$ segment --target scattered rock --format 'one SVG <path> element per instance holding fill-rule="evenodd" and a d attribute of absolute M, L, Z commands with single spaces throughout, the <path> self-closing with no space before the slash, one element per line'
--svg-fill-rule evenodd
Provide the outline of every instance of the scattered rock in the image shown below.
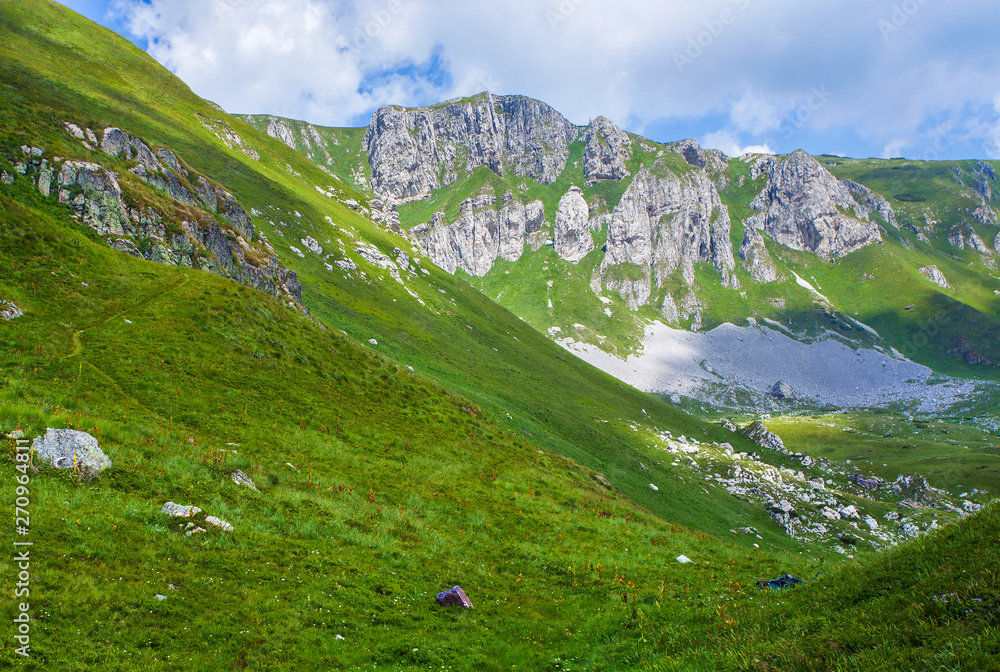
<path fill-rule="evenodd" d="M 369 339 L 368 343 L 374 346 L 376 346 L 378 345 L 378 341 L 374 338 L 370 338 L 372 339 Z"/>
<path fill-rule="evenodd" d="M 759 445 L 785 454 L 790 454 L 786 448 L 779 436 L 771 432 L 759 421 L 754 421 L 740 430 L 740 433 Z"/>
<path fill-rule="evenodd" d="M 0 300 L 0 318 L 8 321 L 23 316 L 23 312 L 12 302 L 4 300 Z"/>
<path fill-rule="evenodd" d="M 654 491 L 658 491 L 659 489 L 656 485 L 652 484 L 649 484 L 649 488 L 653 490 Z"/>
<path fill-rule="evenodd" d="M 870 491 L 874 491 L 878 490 L 884 482 L 882 479 L 876 476 L 869 476 L 858 473 L 854 473 L 848 478 L 860 487 Z"/>
<path fill-rule="evenodd" d="M 229 523 L 214 516 L 206 516 L 205 522 L 210 525 L 221 529 L 224 531 L 229 532 L 234 531 L 234 527 Z"/>
<path fill-rule="evenodd" d="M 738 428 L 728 419 L 725 419 L 720 422 L 720 426 L 727 430 L 732 432 L 736 432 Z"/>
<path fill-rule="evenodd" d="M 903 531 L 907 536 L 912 537 L 917 537 L 920 533 L 919 527 L 912 523 L 905 523 L 903 526 Z"/>
<path fill-rule="evenodd" d="M 157 594 L 153 597 L 159 601 L 163 601 L 167 599 L 167 596 L 161 594 Z"/>
<path fill-rule="evenodd" d="M 85 432 L 73 430 L 47 428 L 44 436 L 36 437 L 32 444 L 32 451 L 41 459 L 57 469 L 75 469 L 84 474 L 95 475 L 112 466 L 112 462 L 100 448 L 97 439 Z"/>
<path fill-rule="evenodd" d="M 801 399 L 801 397 L 797 391 L 789 385 L 783 381 L 777 381 L 771 389 L 771 395 L 778 399 L 783 399 L 793 401 Z"/>
<path fill-rule="evenodd" d="M 436 603 L 441 606 L 456 606 L 464 608 L 475 608 L 461 587 L 456 585 L 452 589 L 439 593 L 435 599 Z"/>
<path fill-rule="evenodd" d="M 15 430 L 10 432 L 6 435 L 8 439 L 16 440 L 21 438 L 24 436 L 24 432 L 20 430 Z"/>
<path fill-rule="evenodd" d="M 849 506 L 843 508 L 839 511 L 841 518 L 859 518 L 858 511 L 854 505 L 849 505 Z"/>
<path fill-rule="evenodd" d="M 231 479 L 235 484 L 244 486 L 256 492 L 260 491 L 250 476 L 239 470 L 237 470 L 231 474 Z"/>
<path fill-rule="evenodd" d="M 194 523 L 188 523 L 185 527 L 185 535 L 190 537 L 196 534 L 199 534 L 207 532 L 207 530 L 203 528 L 198 526 Z"/>
<path fill-rule="evenodd" d="M 181 517 L 190 518 L 203 510 L 195 506 L 183 506 L 169 501 L 161 507 L 161 512 L 172 517 Z"/>
<path fill-rule="evenodd" d="M 945 289 L 952 289 L 943 273 L 934 265 L 919 268 L 919 272 L 926 278 L 933 283 Z"/>
<path fill-rule="evenodd" d="M 679 563 L 684 564 L 690 563 L 694 562 L 685 555 L 681 554 L 676 559 Z"/>

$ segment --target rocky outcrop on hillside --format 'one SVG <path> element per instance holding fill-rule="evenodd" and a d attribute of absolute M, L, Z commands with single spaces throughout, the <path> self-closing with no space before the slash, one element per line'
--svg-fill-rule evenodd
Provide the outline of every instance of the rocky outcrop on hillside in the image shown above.
<path fill-rule="evenodd" d="M 961 224 L 954 228 L 948 238 L 949 243 L 959 249 L 964 249 L 969 248 L 981 254 L 990 256 L 993 252 L 972 227 L 966 224 Z"/>
<path fill-rule="evenodd" d="M 468 99 L 428 108 L 410 109 L 394 106 L 383 106 L 374 114 L 363 139 L 363 150 L 367 152 L 372 173 L 371 185 L 376 194 L 385 199 L 402 203 L 426 197 L 433 190 L 450 184 L 478 167 L 484 166 L 498 174 L 530 177 L 543 184 L 550 184 L 563 172 L 571 143 L 579 137 L 580 130 L 547 104 L 521 96 L 497 96 L 486 93 Z"/>
<path fill-rule="evenodd" d="M 746 226 L 739 254 L 745 268 L 753 280 L 760 283 L 769 283 L 778 280 L 780 276 L 774 263 L 766 248 L 763 238 L 760 232 L 752 226 Z"/>
<path fill-rule="evenodd" d="M 919 269 L 919 272 L 928 280 L 942 288 L 947 289 L 952 289 L 943 273 L 934 265 L 930 265 Z"/>
<path fill-rule="evenodd" d="M 99 143 L 93 131 L 67 123 L 67 131 L 75 137 L 83 136 L 90 147 L 133 164 L 127 174 L 116 173 L 95 162 L 49 158 L 43 148 L 22 147 L 23 160 L 16 163 L 18 172 L 28 177 L 43 196 L 55 196 L 70 207 L 76 218 L 99 234 L 113 248 L 150 261 L 205 270 L 255 288 L 277 297 L 300 302 L 301 290 L 295 273 L 282 266 L 266 242 L 251 242 L 256 236 L 255 228 L 245 210 L 231 194 L 189 171 L 175 154 L 165 149 L 155 149 L 117 128 L 106 128 Z M 139 180 L 178 204 L 173 208 L 158 204 L 148 205 L 148 198 L 136 198 L 130 181 Z"/>
<path fill-rule="evenodd" d="M 694 285 L 694 264 L 702 261 L 711 263 L 720 273 L 724 286 L 739 287 L 733 272 L 735 265 L 730 236 L 730 221 L 727 210 L 710 178 L 703 171 L 689 171 L 679 176 L 660 163 L 656 163 L 652 170 L 644 168 L 638 172 L 612 213 L 607 236 L 606 254 L 599 271 L 606 279 L 615 282 L 614 290 L 633 306 L 646 305 L 651 293 L 651 283 L 661 286 L 679 269 L 686 285 Z M 633 273 L 615 274 L 613 270 L 624 266 L 632 270 L 641 270 L 643 277 L 636 277 Z"/>
<path fill-rule="evenodd" d="M 488 185 L 472 197 L 462 202 L 458 221 L 449 224 L 443 212 L 435 213 L 431 222 L 412 228 L 409 233 L 434 263 L 449 273 L 453 273 L 460 268 L 471 275 L 484 276 L 492 267 L 498 257 L 511 261 L 519 259 L 523 251 L 526 238 L 539 230 L 544 222 L 544 209 L 541 201 L 533 201 L 525 205 L 515 200 L 512 191 L 506 192 L 499 210 L 494 190 Z"/>
<path fill-rule="evenodd" d="M 593 241 L 590 234 L 590 223 L 589 208 L 581 189 L 573 185 L 560 200 L 556 214 L 553 235 L 555 250 L 559 256 L 574 263 L 578 262 L 594 248 Z"/>
<path fill-rule="evenodd" d="M 728 165 L 728 158 L 721 150 L 704 150 L 694 139 L 687 139 L 682 141 L 668 145 L 668 149 L 681 155 L 689 165 L 710 171 L 721 171 L 726 169 Z"/>
<path fill-rule="evenodd" d="M 861 219 L 868 221 L 872 213 L 878 213 L 886 223 L 898 228 L 895 212 L 887 200 L 859 183 L 844 179 L 840 181 L 848 188 L 857 205 L 855 211 Z"/>
<path fill-rule="evenodd" d="M 588 126 L 584 134 L 585 147 L 583 156 L 585 177 L 588 181 L 611 180 L 623 179 L 630 174 L 626 166 L 630 156 L 631 141 L 628 135 L 605 117 L 597 117 Z"/>
<path fill-rule="evenodd" d="M 296 129 L 285 120 L 272 116 L 268 116 L 266 134 L 277 139 L 292 148 L 300 151 L 316 164 L 329 164 L 333 161 L 330 151 L 330 143 L 338 144 L 336 136 L 331 135 L 329 142 L 321 136 L 318 130 L 311 124 L 305 124 Z"/>
<path fill-rule="evenodd" d="M 782 158 L 764 157 L 756 159 L 751 169 L 752 180 L 762 174 L 768 177 L 767 185 L 750 206 L 760 214 L 752 216 L 746 224 L 763 230 L 776 242 L 794 249 L 814 252 L 826 258 L 837 258 L 882 240 L 878 226 L 867 219 L 873 207 L 882 207 L 873 196 L 861 199 L 867 203 L 871 200 L 872 206 L 859 204 L 855 199 L 849 186 L 835 177 L 813 158 L 801 150 Z M 856 218 L 842 213 L 841 209 L 855 211 Z"/>

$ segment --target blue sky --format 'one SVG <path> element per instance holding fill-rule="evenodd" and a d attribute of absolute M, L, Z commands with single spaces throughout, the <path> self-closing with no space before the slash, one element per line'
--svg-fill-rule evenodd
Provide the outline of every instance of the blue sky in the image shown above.
<path fill-rule="evenodd" d="M 578 125 L 603 114 L 626 129 L 662 142 L 690 137 L 734 155 L 749 149 L 785 153 L 801 148 L 815 154 L 928 159 L 1000 158 L 1000 4 L 992 0 L 830 0 L 820 3 L 795 0 L 497 0 L 483 4 L 460 0 L 64 0 L 64 5 L 128 37 L 189 84 L 195 92 L 235 113 L 271 113 L 333 126 L 366 125 L 372 111 L 382 104 L 422 105 L 482 91 L 528 95 L 551 104 Z"/>

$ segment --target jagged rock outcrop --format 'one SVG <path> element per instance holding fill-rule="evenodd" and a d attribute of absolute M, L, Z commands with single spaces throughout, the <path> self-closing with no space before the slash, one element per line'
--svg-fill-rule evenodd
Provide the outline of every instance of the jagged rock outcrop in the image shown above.
<path fill-rule="evenodd" d="M 774 241 L 793 249 L 814 252 L 826 258 L 839 257 L 882 240 L 877 225 L 863 219 L 870 212 L 855 200 L 849 187 L 836 178 L 812 157 L 800 150 L 780 159 L 769 157 L 757 159 L 751 170 L 752 180 L 760 173 L 768 176 L 767 185 L 750 206 L 761 213 L 748 220 L 748 226 L 763 229 Z M 857 218 L 844 215 L 839 208 L 854 210 Z"/>
<path fill-rule="evenodd" d="M 135 164 L 128 172 L 187 207 L 176 211 L 163 212 L 157 207 L 128 205 L 120 175 L 95 162 L 44 158 L 44 149 L 33 152 L 23 174 L 29 176 L 43 195 L 54 195 L 72 209 L 78 219 L 102 236 L 111 247 L 147 260 L 209 271 L 276 296 L 301 301 L 301 289 L 295 273 L 282 266 L 266 242 L 250 243 L 256 233 L 250 217 L 232 194 L 212 185 L 205 177 L 192 175 L 174 153 L 164 149 L 156 149 L 114 127 L 105 130 L 99 144 L 93 131 L 86 129 L 86 137 L 93 137 L 93 143 L 110 155 Z M 85 132 L 74 124 L 67 124 L 67 131 L 75 137 Z M 229 224 L 221 226 L 215 215 L 221 215 Z M 192 212 L 202 212 L 201 216 L 191 217 Z"/>
<path fill-rule="evenodd" d="M 993 252 L 977 233 L 969 225 L 960 225 L 954 228 L 948 239 L 950 244 L 959 249 L 969 248 L 983 255 L 991 256 Z"/>
<path fill-rule="evenodd" d="M 383 106 L 374 114 L 363 139 L 363 150 L 367 152 L 372 173 L 371 186 L 378 196 L 401 203 L 425 197 L 434 189 L 446 186 L 480 166 L 485 166 L 499 175 L 511 174 L 530 177 L 543 184 L 550 184 L 563 172 L 571 143 L 578 138 L 580 130 L 547 104 L 521 96 L 497 96 L 486 93 L 468 99 L 428 108 L 410 109 L 394 106 Z"/>
<path fill-rule="evenodd" d="M 32 451 L 40 461 L 58 469 L 71 469 L 87 475 L 94 476 L 112 466 L 112 462 L 99 446 L 97 439 L 88 433 L 76 430 L 47 428 L 43 436 L 36 437 L 32 443 Z"/>
<path fill-rule="evenodd" d="M 330 153 L 330 144 L 339 145 L 336 135 L 329 134 L 329 139 L 324 138 L 312 124 L 297 124 L 288 120 L 268 115 L 265 132 L 270 136 L 279 140 L 286 145 L 302 153 L 315 163 L 320 164 L 328 164 L 332 162 L 333 158 Z M 255 124 L 252 115 L 246 118 L 248 123 Z"/>
<path fill-rule="evenodd" d="M 601 116 L 591 121 L 584 134 L 585 147 L 583 157 L 585 178 L 590 181 L 623 179 L 630 174 L 626 166 L 630 156 L 631 141 L 628 135 L 605 117 Z"/>
<path fill-rule="evenodd" d="M 515 262 L 522 254 L 526 237 L 539 229 L 544 222 L 544 209 L 541 201 L 534 201 L 526 205 L 517 202 L 510 191 L 505 194 L 501 208 L 496 209 L 496 196 L 491 186 L 487 185 L 472 197 L 461 202 L 459 220 L 449 225 L 443 212 L 435 213 L 431 222 L 412 228 L 409 232 L 432 261 L 447 272 L 453 273 L 460 268 L 473 276 L 485 276 L 499 257 Z"/>
<path fill-rule="evenodd" d="M 711 262 L 722 276 L 723 284 L 732 287 L 739 286 L 733 272 L 735 264 L 730 236 L 730 223 L 728 212 L 710 178 L 702 171 L 689 171 L 678 176 L 658 161 L 651 170 L 643 168 L 636 175 L 612 213 L 608 231 L 606 254 L 599 271 L 604 278 L 605 286 L 616 291 L 632 306 L 646 305 L 651 293 L 651 282 L 661 287 L 679 268 L 685 283 L 694 285 L 694 264 L 700 261 Z"/>
<path fill-rule="evenodd" d="M 898 224 L 894 210 L 886 199 L 863 185 L 844 178 L 841 182 L 847 187 L 858 206 L 854 210 L 862 220 L 870 220 L 870 213 L 878 213 L 886 223 L 898 228 Z"/>
<path fill-rule="evenodd" d="M 952 289 L 943 273 L 934 265 L 930 265 L 919 269 L 919 272 L 926 278 L 933 283 L 945 289 Z"/>
<path fill-rule="evenodd" d="M 694 139 L 687 139 L 668 145 L 669 149 L 681 155 L 689 165 L 711 171 L 718 171 L 725 170 L 728 165 L 728 158 L 721 150 L 704 150 Z"/>
<path fill-rule="evenodd" d="M 595 248 L 590 233 L 590 225 L 589 208 L 582 191 L 577 186 L 572 186 L 560 200 L 556 214 L 553 235 L 555 251 L 561 257 L 575 264 Z"/>
<path fill-rule="evenodd" d="M 777 399 L 793 401 L 800 400 L 802 396 L 790 385 L 783 381 L 779 381 L 774 384 L 770 391 L 770 394 Z"/>
<path fill-rule="evenodd" d="M 780 437 L 767 429 L 765 425 L 759 421 L 755 421 L 739 430 L 740 432 L 750 440 L 759 445 L 784 454 L 790 454 Z"/>
<path fill-rule="evenodd" d="M 995 239 L 994 238 L 993 246 L 997 253 L 1000 254 L 1000 235 L 999 233 Z"/>
<path fill-rule="evenodd" d="M 776 281 L 780 277 L 776 266 L 767 250 L 762 236 L 758 230 L 752 226 L 746 226 L 739 254 L 745 268 L 753 280 L 760 283 L 768 283 Z"/>
<path fill-rule="evenodd" d="M 7 321 L 15 319 L 23 316 L 23 313 L 15 303 L 5 300 L 0 300 L 0 319 Z"/>

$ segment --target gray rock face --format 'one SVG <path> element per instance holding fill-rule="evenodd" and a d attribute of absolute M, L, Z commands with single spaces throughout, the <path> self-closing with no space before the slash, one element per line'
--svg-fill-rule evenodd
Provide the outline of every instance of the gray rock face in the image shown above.
<path fill-rule="evenodd" d="M 237 470 L 230 475 L 231 479 L 234 483 L 248 488 L 256 492 L 260 492 L 252 478 L 248 475 L 240 470 Z"/>
<path fill-rule="evenodd" d="M 15 303 L 4 300 L 0 300 L 0 319 L 7 320 L 12 320 L 17 318 L 23 316 L 23 312 L 18 307 Z"/>
<path fill-rule="evenodd" d="M 58 469 L 74 469 L 84 474 L 95 475 L 112 466 L 112 462 L 100 448 L 96 439 L 91 435 L 83 431 L 47 428 L 45 434 L 33 440 L 32 449 L 39 459 Z"/>
<path fill-rule="evenodd" d="M 203 511 L 200 508 L 192 505 L 188 506 L 177 504 L 171 501 L 167 501 L 161 508 L 161 512 L 172 517 L 184 517 L 189 518 Z"/>
<path fill-rule="evenodd" d="M 799 400 L 801 397 L 797 391 L 789 385 L 783 381 L 778 381 L 772 388 L 770 394 L 777 399 L 792 400 Z"/>
<path fill-rule="evenodd" d="M 763 283 L 770 283 L 779 279 L 778 270 L 766 248 L 763 238 L 758 230 L 752 226 L 746 225 L 745 231 L 739 254 L 745 268 L 756 282 Z"/>
<path fill-rule="evenodd" d="M 768 448 L 784 454 L 790 454 L 779 436 L 771 432 L 759 420 L 754 422 L 742 428 L 739 432 L 749 439 L 760 446 Z"/>
<path fill-rule="evenodd" d="M 930 265 L 919 269 L 919 272 L 926 278 L 933 283 L 945 289 L 952 289 L 943 273 L 934 265 Z"/>
<path fill-rule="evenodd" d="M 137 163 L 131 173 L 185 205 L 207 211 L 196 221 L 170 221 L 174 214 L 166 214 L 150 207 L 144 209 L 126 206 L 117 174 L 94 162 L 66 161 L 60 166 L 50 166 L 46 160 L 31 162 L 25 169 L 38 177 L 38 187 L 41 194 L 57 193 L 59 201 L 68 204 L 82 222 L 103 236 L 112 248 L 158 263 L 197 268 L 223 276 L 281 298 L 301 299 L 301 287 L 294 272 L 283 267 L 272 253 L 259 262 L 247 259 L 260 256 L 261 249 L 254 250 L 247 241 L 257 234 L 249 216 L 233 195 L 213 185 L 201 175 L 194 180 L 173 152 L 161 149 L 155 151 L 140 140 L 131 137 L 119 128 L 105 128 L 101 148 L 110 155 Z M 231 223 L 237 235 L 223 230 L 209 212 L 220 214 Z"/>
<path fill-rule="evenodd" d="M 881 242 L 881 236 L 876 224 L 842 214 L 838 208 L 851 209 L 860 216 L 869 212 L 855 201 L 848 186 L 838 180 L 814 159 L 803 151 L 798 151 L 781 159 L 768 158 L 758 160 L 750 173 L 753 178 L 757 172 L 768 175 L 767 185 L 750 206 L 762 212 L 752 217 L 748 225 L 763 229 L 772 239 L 793 249 L 814 252 L 826 258 L 839 257 L 871 244 Z"/>
<path fill-rule="evenodd" d="M 994 238 L 993 246 L 997 253 L 1000 253 L 1000 235 L 999 233 L 995 239 Z"/>
<path fill-rule="evenodd" d="M 604 117 L 597 117 L 588 126 L 584 134 L 585 147 L 583 156 L 585 177 L 589 180 L 618 180 L 630 175 L 625 163 L 629 160 L 631 141 L 629 136 L 609 120 Z"/>
<path fill-rule="evenodd" d="M 648 301 L 651 281 L 661 287 L 679 268 L 685 283 L 694 285 L 694 264 L 701 261 L 712 263 L 722 276 L 723 284 L 732 287 L 738 286 L 733 271 L 735 264 L 731 242 L 728 209 L 722 203 L 715 186 L 703 171 L 690 171 L 678 176 L 658 162 L 651 170 L 644 168 L 638 172 L 611 215 L 607 240 L 607 251 L 600 270 L 605 279 L 605 286 L 616 291 L 633 306 L 645 305 Z M 609 286 L 607 269 L 623 265 L 642 273 L 642 277 L 612 278 Z"/>
<path fill-rule="evenodd" d="M 855 211 L 861 219 L 869 220 L 871 213 L 878 213 L 886 223 L 898 228 L 898 224 L 894 210 L 886 199 L 872 191 L 863 185 L 845 179 L 841 181 L 849 190 L 858 205 Z"/>
<path fill-rule="evenodd" d="M 572 186 L 560 200 L 554 226 L 554 244 L 556 253 L 561 257 L 571 262 L 575 263 L 579 261 L 594 248 L 590 232 L 589 208 L 582 192 L 578 187 Z"/>
<path fill-rule="evenodd" d="M 969 248 L 983 255 L 991 256 L 993 252 L 977 233 L 969 225 L 958 225 L 952 232 L 948 238 L 949 243 L 959 249 Z"/>
<path fill-rule="evenodd" d="M 670 149 L 684 157 L 688 164 L 705 170 L 714 171 L 724 170 L 728 165 L 728 157 L 722 152 L 718 150 L 704 150 L 694 139 L 687 139 L 669 146 Z"/>
<path fill-rule="evenodd" d="M 213 516 L 206 516 L 205 521 L 208 525 L 219 528 L 224 531 L 229 532 L 234 531 L 234 527 L 229 523 L 217 517 Z"/>
<path fill-rule="evenodd" d="M 503 204 L 498 211 L 496 198 L 492 188 L 487 185 L 479 193 L 461 203 L 459 220 L 449 225 L 443 212 L 436 213 L 430 223 L 417 226 L 410 230 L 410 234 L 435 264 L 451 274 L 460 268 L 471 275 L 482 277 L 489 272 L 498 257 L 515 262 L 522 254 L 527 236 L 539 230 L 544 221 L 544 208 L 540 200 L 525 205 L 516 201 L 509 190 L 504 196 Z"/>
<path fill-rule="evenodd" d="M 385 105 L 374 114 L 363 139 L 363 150 L 367 152 L 372 172 L 371 186 L 379 197 L 398 202 L 406 202 L 427 196 L 431 190 L 448 185 L 482 165 L 500 175 L 510 174 L 530 177 L 543 184 L 551 184 L 565 168 L 569 145 L 579 136 L 579 130 L 552 108 L 538 101 L 519 96 L 497 96 L 485 93 L 466 100 L 429 108 L 409 109 Z"/>

